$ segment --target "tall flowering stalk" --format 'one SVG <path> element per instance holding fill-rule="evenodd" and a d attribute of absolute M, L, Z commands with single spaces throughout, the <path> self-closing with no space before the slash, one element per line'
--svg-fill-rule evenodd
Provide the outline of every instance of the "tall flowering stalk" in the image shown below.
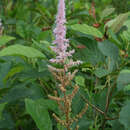
<path fill-rule="evenodd" d="M 88 107 L 88 104 L 86 104 L 85 108 L 78 114 L 74 117 L 71 116 L 71 108 L 72 100 L 75 95 L 78 91 L 79 87 L 77 85 L 73 86 L 71 84 L 71 82 L 75 75 L 77 71 L 76 69 L 74 72 L 70 72 L 69 69 L 71 67 L 75 65 L 77 65 L 81 63 L 81 61 L 73 61 L 71 57 L 74 52 L 74 50 L 72 50 L 68 51 L 69 45 L 69 41 L 70 40 L 66 39 L 66 29 L 65 22 L 66 24 L 65 11 L 65 4 L 64 0 L 59 0 L 58 8 L 58 12 L 56 18 L 56 28 L 54 29 L 54 33 L 55 39 L 53 43 L 53 46 L 51 46 L 52 50 L 56 53 L 56 58 L 50 60 L 51 63 L 55 63 L 59 64 L 63 66 L 63 68 L 56 68 L 52 66 L 48 65 L 49 69 L 57 80 L 59 81 L 58 89 L 59 89 L 63 96 L 60 96 L 57 91 L 53 92 L 55 93 L 55 96 L 48 96 L 49 98 L 56 101 L 60 109 L 65 117 L 66 118 L 62 120 L 61 118 L 54 114 L 53 115 L 56 120 L 56 121 L 69 130 L 71 130 L 71 126 L 74 121 L 76 121 L 77 122 L 79 118 L 83 117 L 82 116 L 86 111 Z M 67 87 L 70 86 L 73 87 L 73 90 L 71 94 L 67 94 Z M 75 130 L 78 130 L 78 126 L 76 126 Z"/>
<path fill-rule="evenodd" d="M 68 51 L 67 50 L 68 46 L 69 48 L 69 41 L 70 40 L 66 39 L 66 29 L 65 22 L 66 24 L 65 11 L 65 4 L 64 0 L 59 0 L 58 11 L 58 13 L 56 17 L 56 27 L 53 32 L 54 32 L 55 38 L 54 43 L 53 41 L 53 45 L 57 45 L 55 46 L 51 46 L 52 49 L 57 55 L 55 59 L 51 59 L 50 61 L 54 63 L 65 64 L 67 59 L 69 58 L 67 57 L 71 57 L 74 52 L 74 50 Z M 70 66 L 74 65 L 79 64 L 82 62 L 78 61 L 75 62 L 71 59 L 68 64 L 68 66 L 72 67 Z"/>

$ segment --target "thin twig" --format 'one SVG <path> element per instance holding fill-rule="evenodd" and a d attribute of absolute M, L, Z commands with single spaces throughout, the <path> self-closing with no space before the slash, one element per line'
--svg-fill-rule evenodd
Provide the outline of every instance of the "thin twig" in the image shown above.
<path fill-rule="evenodd" d="M 100 113 L 104 115 L 104 112 L 97 107 L 91 103 L 82 95 L 80 95 L 84 101 L 90 105 L 90 106 Z"/>
<path fill-rule="evenodd" d="M 119 117 L 110 118 L 105 115 L 105 112 L 104 112 L 97 107 L 91 103 L 82 95 L 80 95 L 85 102 L 89 104 L 88 105 L 95 109 L 95 110 L 103 115 L 104 115 L 104 119 L 107 120 L 115 120 L 119 118 Z"/>

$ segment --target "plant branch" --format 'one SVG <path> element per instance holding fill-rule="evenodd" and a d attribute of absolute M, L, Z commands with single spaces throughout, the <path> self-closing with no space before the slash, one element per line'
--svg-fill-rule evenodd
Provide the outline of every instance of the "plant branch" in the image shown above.
<path fill-rule="evenodd" d="M 97 107 L 93 104 L 88 101 L 83 95 L 80 95 L 85 102 L 88 103 L 89 107 L 90 106 L 98 112 L 102 114 L 103 116 L 104 114 L 104 119 L 107 120 L 115 120 L 119 118 L 119 117 L 110 118 L 106 116 L 105 112 L 104 112 Z"/>
<path fill-rule="evenodd" d="M 91 103 L 82 95 L 80 95 L 83 100 L 87 103 L 89 104 L 87 105 L 89 105 L 93 108 L 100 113 L 104 115 L 104 112 L 97 107 Z"/>

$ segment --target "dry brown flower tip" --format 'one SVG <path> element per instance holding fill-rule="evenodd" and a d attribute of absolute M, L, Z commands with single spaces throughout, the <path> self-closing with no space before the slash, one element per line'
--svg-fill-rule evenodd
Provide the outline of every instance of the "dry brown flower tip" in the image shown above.
<path fill-rule="evenodd" d="M 55 118 L 57 122 L 64 126 L 65 126 L 65 121 L 60 119 L 58 116 L 57 117 L 55 113 L 53 113 L 53 117 Z"/>
<path fill-rule="evenodd" d="M 48 96 L 49 98 L 56 101 L 64 101 L 64 99 L 62 98 L 57 97 L 49 95 Z"/>
<path fill-rule="evenodd" d="M 64 87 L 60 87 L 60 89 L 62 92 L 66 92 L 66 89 Z"/>
<path fill-rule="evenodd" d="M 75 96 L 78 91 L 79 87 L 77 85 L 73 88 L 75 89 L 71 92 L 73 93 L 67 96 L 71 99 L 69 100 L 72 100 L 74 96 Z"/>
<path fill-rule="evenodd" d="M 75 116 L 77 117 L 74 117 L 78 120 L 80 117 L 81 119 L 83 115 L 84 115 L 88 108 L 88 104 L 85 105 L 85 106 L 79 114 Z"/>
<path fill-rule="evenodd" d="M 78 130 L 79 129 L 79 125 L 77 125 L 75 129 L 76 130 Z"/>

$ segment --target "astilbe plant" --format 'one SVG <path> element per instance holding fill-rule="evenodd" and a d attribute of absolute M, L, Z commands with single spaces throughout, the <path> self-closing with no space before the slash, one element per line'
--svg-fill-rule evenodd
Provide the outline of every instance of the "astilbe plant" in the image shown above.
<path fill-rule="evenodd" d="M 55 96 L 48 95 L 50 96 L 47 96 L 51 99 L 56 101 L 59 107 L 65 118 L 66 119 L 62 119 L 55 114 L 53 114 L 54 117 L 58 123 L 66 128 L 68 129 L 66 130 L 71 130 L 71 124 L 72 126 L 73 122 L 77 122 L 83 115 L 86 111 L 88 107 L 88 104 L 86 104 L 84 108 L 81 111 L 81 112 L 74 117 L 71 116 L 72 111 L 71 113 L 72 100 L 78 91 L 79 87 L 76 85 L 72 86 L 71 82 L 75 75 L 77 71 L 77 70 L 72 71 L 74 72 L 69 71 L 71 67 L 77 65 L 81 64 L 81 61 L 73 61 L 72 57 L 71 59 L 73 52 L 74 54 L 74 50 L 72 50 L 68 51 L 69 45 L 69 41 L 70 40 L 66 39 L 66 29 L 65 22 L 66 24 L 65 11 L 65 1 L 63 0 L 59 0 L 58 9 L 58 13 L 56 17 L 56 27 L 54 30 L 55 39 L 53 43 L 53 46 L 51 46 L 52 50 L 56 53 L 56 58 L 50 60 L 51 63 L 55 63 L 60 65 L 63 67 L 61 68 L 56 68 L 50 65 L 48 67 L 51 72 L 54 76 L 59 82 L 58 88 L 59 90 L 63 95 L 62 97 L 60 96 L 59 95 L 57 91 L 53 92 L 55 93 Z M 67 94 L 67 90 L 68 86 L 70 86 L 74 89 L 73 90 L 71 94 Z M 75 129 L 78 130 L 78 126 L 77 125 Z"/>

